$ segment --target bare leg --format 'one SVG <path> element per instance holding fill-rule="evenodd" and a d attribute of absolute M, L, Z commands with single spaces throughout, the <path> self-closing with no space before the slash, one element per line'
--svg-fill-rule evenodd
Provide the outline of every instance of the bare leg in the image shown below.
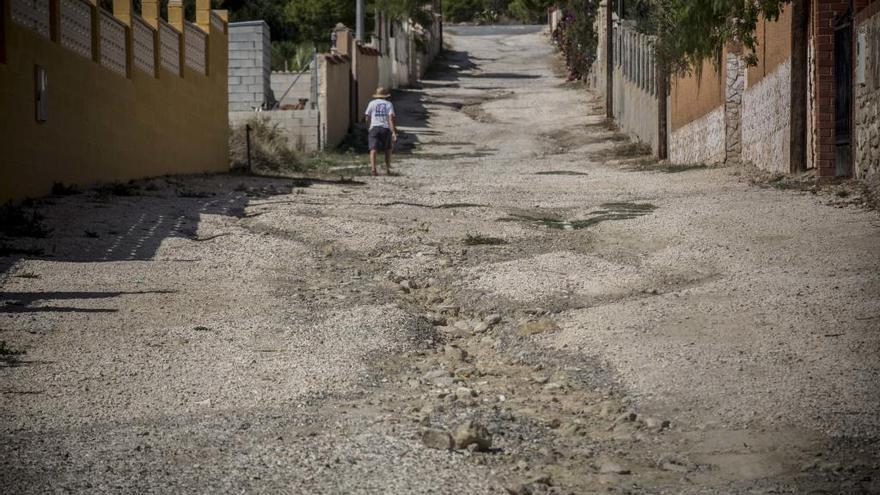
<path fill-rule="evenodd" d="M 370 150 L 370 161 L 371 171 L 372 175 L 378 175 L 376 162 L 377 158 L 377 151 L 375 150 Z"/>
<path fill-rule="evenodd" d="M 392 151 L 391 149 L 387 149 L 386 151 L 385 149 L 385 166 L 386 174 L 390 175 L 391 173 L 391 161 Z"/>

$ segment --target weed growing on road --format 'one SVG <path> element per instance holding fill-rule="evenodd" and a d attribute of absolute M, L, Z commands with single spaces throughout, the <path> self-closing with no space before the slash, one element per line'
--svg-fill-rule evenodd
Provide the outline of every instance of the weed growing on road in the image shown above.
<path fill-rule="evenodd" d="M 23 206 L 15 205 L 10 202 L 0 208 L 0 234 L 10 237 L 21 237 L 44 238 L 52 231 L 43 225 L 43 217 L 39 212 L 34 209 L 28 210 Z"/>
<path fill-rule="evenodd" d="M 178 197 L 187 198 L 207 198 L 212 197 L 216 194 L 208 191 L 199 191 L 192 189 L 188 187 L 180 187 L 176 192 Z"/>
<path fill-rule="evenodd" d="M 582 172 L 571 171 L 565 170 L 557 170 L 559 171 L 553 170 L 555 171 L 548 171 L 536 172 L 535 175 L 560 176 L 586 176 L 589 174 Z"/>
<path fill-rule="evenodd" d="M 669 174 L 708 169 L 708 165 L 700 163 L 688 164 L 674 164 L 667 162 L 658 162 L 653 159 L 645 159 L 629 163 L 624 166 L 624 170 L 632 172 L 652 172 L 669 173 Z"/>
<path fill-rule="evenodd" d="M 62 196 L 75 195 L 81 192 L 77 186 L 73 184 L 67 185 L 61 182 L 54 182 L 50 193 L 54 196 Z"/>
<path fill-rule="evenodd" d="M 25 351 L 11 348 L 7 345 L 6 341 L 0 341 L 0 361 L 8 366 L 13 365 L 17 363 L 20 356 L 27 353 Z"/>
<path fill-rule="evenodd" d="M 465 245 L 472 246 L 484 245 L 491 246 L 503 245 L 508 243 L 503 239 L 494 237 L 484 236 L 480 234 L 472 234 L 468 233 L 463 241 Z"/>
<path fill-rule="evenodd" d="M 125 197 L 140 196 L 142 192 L 140 186 L 132 181 L 127 182 L 113 182 L 102 184 L 95 189 L 93 195 L 95 200 L 102 202 L 107 202 L 114 196 Z"/>

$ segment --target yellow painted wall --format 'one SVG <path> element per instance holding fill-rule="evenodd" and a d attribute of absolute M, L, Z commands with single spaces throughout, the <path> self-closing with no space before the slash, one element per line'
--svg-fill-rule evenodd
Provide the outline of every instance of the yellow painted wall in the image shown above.
<path fill-rule="evenodd" d="M 365 110 L 377 88 L 379 79 L 379 73 L 378 56 L 374 50 L 358 47 L 358 53 L 356 57 L 356 71 L 357 89 L 358 95 L 356 108 L 359 121 L 364 122 L 365 118 L 364 114 Z"/>
<path fill-rule="evenodd" d="M 319 57 L 319 68 L 321 85 L 320 89 L 322 138 L 328 150 L 339 145 L 347 134 L 350 126 L 350 99 L 351 60 L 348 56 L 324 54 Z"/>
<path fill-rule="evenodd" d="M 208 77 L 185 67 L 182 79 L 160 68 L 158 79 L 132 67 L 130 78 L 123 77 L 11 21 L 7 11 L 4 17 L 7 61 L 0 65 L 0 201 L 46 195 L 54 182 L 81 185 L 169 174 L 228 171 L 227 140 L 227 35 L 211 24 L 208 40 Z M 45 66 L 48 74 L 48 121 L 40 124 L 35 120 L 34 65 Z"/>
<path fill-rule="evenodd" d="M 701 74 L 694 73 L 686 77 L 673 78 L 671 82 L 671 93 L 669 102 L 670 114 L 670 127 L 674 131 L 706 115 L 725 103 L 726 68 L 723 62 L 717 71 L 712 61 L 704 61 Z M 723 61 L 726 57 L 726 49 L 722 56 Z"/>
<path fill-rule="evenodd" d="M 753 86 L 762 80 L 766 75 L 771 73 L 778 67 L 791 58 L 791 24 L 792 20 L 790 7 L 786 7 L 781 13 L 779 19 L 775 21 L 771 21 L 761 18 L 758 23 L 756 30 L 757 46 L 756 45 L 757 65 L 748 68 L 748 87 Z"/>

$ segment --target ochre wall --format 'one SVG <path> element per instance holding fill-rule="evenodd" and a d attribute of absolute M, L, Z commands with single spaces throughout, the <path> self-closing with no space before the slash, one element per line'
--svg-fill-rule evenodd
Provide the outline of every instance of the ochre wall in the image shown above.
<path fill-rule="evenodd" d="M 340 144 L 348 132 L 350 125 L 350 99 L 351 60 L 348 56 L 324 54 L 319 56 L 319 76 L 321 83 L 319 100 L 321 104 L 321 119 L 322 139 L 326 149 L 332 149 Z"/>
<path fill-rule="evenodd" d="M 789 60 L 791 56 L 791 8 L 787 7 L 782 12 L 778 20 L 774 21 L 768 21 L 762 18 L 759 20 L 756 30 L 757 45 L 756 47 L 757 65 L 748 68 L 748 86 L 754 86 L 766 76 L 774 71 L 781 65 Z"/>
<path fill-rule="evenodd" d="M 227 146 L 228 133 L 226 92 L 227 78 L 227 35 L 211 22 L 208 40 L 208 77 L 186 67 L 182 78 L 160 69 L 158 79 L 132 67 L 128 78 L 119 75 L 10 20 L 8 9 L 4 15 L 7 63 L 0 63 L 0 174 L 0 202 L 48 194 L 54 182 L 79 185 L 160 175 L 226 171 L 228 167 Z M 38 123 L 35 118 L 34 65 L 46 67 L 48 77 L 48 122 Z"/>
<path fill-rule="evenodd" d="M 372 48 L 359 45 L 357 48 L 358 52 L 356 58 L 356 70 L 357 92 L 358 94 L 356 108 L 358 120 L 362 122 L 366 120 L 364 114 L 367 104 L 372 100 L 372 96 L 377 88 L 379 77 L 378 52 Z"/>
<path fill-rule="evenodd" d="M 671 86 L 671 93 L 669 101 L 670 117 L 670 128 L 674 131 L 708 114 L 725 103 L 725 85 L 726 71 L 725 64 L 721 64 L 717 70 L 712 62 L 707 60 L 703 62 L 702 72 L 698 75 L 696 71 L 687 77 L 673 78 Z M 726 49 L 722 56 L 722 60 L 726 60 Z"/>

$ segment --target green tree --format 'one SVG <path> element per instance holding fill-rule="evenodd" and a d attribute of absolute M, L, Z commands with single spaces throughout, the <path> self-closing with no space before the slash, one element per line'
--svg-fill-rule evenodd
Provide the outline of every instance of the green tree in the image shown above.
<path fill-rule="evenodd" d="M 445 20 L 453 22 L 466 22 L 473 21 L 476 17 L 483 9 L 483 0 L 445 0 L 443 6 L 443 12 Z"/>
<path fill-rule="evenodd" d="M 638 26 L 641 31 L 657 36 L 657 56 L 673 72 L 687 72 L 694 69 L 699 70 L 704 60 L 709 59 L 718 63 L 725 46 L 732 42 L 741 44 L 749 53 L 754 53 L 757 44 L 756 31 L 757 23 L 761 17 L 771 20 L 778 19 L 782 8 L 792 0 L 634 0 L 632 10 L 639 13 Z M 756 63 L 753 55 L 747 57 L 746 61 L 751 64 Z"/>
<path fill-rule="evenodd" d="M 300 31 L 296 23 L 292 23 L 287 19 L 285 10 L 291 0 L 224 0 L 221 7 L 230 10 L 230 20 L 234 22 L 258 20 L 263 20 L 269 25 L 272 41 L 290 41 L 298 39 Z M 299 3 L 300 0 L 296 0 L 291 3 Z"/>
<path fill-rule="evenodd" d="M 512 0 L 508 7 L 511 16 L 526 23 L 532 23 L 537 22 L 543 18 L 547 12 L 547 8 L 558 3 L 552 0 Z"/>
<path fill-rule="evenodd" d="M 410 19 L 425 26 L 432 23 L 431 12 L 427 8 L 434 3 L 430 0 L 374 0 L 373 5 L 375 11 L 382 11 L 392 18 L 401 19 Z"/>
<path fill-rule="evenodd" d="M 284 19 L 295 26 L 298 33 L 296 41 L 325 42 L 329 40 L 332 28 L 339 22 L 351 27 L 355 25 L 355 2 L 351 0 L 294 0 L 286 2 L 284 10 Z"/>

